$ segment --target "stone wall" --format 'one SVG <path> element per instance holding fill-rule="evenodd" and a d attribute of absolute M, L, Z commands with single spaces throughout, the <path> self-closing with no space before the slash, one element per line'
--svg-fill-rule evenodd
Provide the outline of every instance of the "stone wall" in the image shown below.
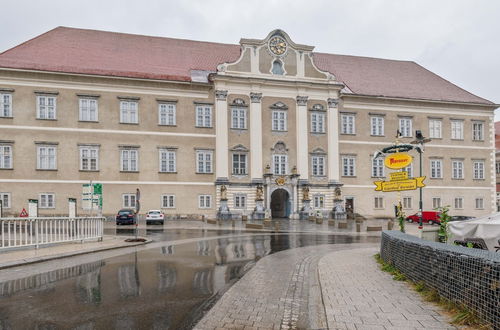
<path fill-rule="evenodd" d="M 454 302 L 465 305 L 471 310 L 475 311 L 479 317 L 485 321 L 492 323 L 495 329 L 500 328 L 500 253 L 457 246 L 427 241 L 396 231 L 384 231 L 382 235 L 381 248 L 381 256 L 384 261 L 392 264 L 410 279 L 416 282 L 423 281 L 429 287 L 436 289 L 440 295 Z"/>

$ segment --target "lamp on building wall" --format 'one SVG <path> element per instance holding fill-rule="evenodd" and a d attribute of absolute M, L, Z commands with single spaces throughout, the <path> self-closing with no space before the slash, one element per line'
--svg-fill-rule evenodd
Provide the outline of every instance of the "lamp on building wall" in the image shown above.
<path fill-rule="evenodd" d="M 429 138 L 425 138 L 422 133 L 421 130 L 415 130 L 415 137 L 417 138 L 409 143 L 418 145 L 414 148 L 418 151 L 419 155 L 419 176 L 422 177 L 422 154 L 424 150 L 424 144 L 431 141 L 431 139 Z M 418 213 L 419 219 L 419 229 L 423 229 L 423 221 L 422 217 L 423 207 L 423 194 L 422 187 L 420 187 L 419 190 L 419 209 Z"/>

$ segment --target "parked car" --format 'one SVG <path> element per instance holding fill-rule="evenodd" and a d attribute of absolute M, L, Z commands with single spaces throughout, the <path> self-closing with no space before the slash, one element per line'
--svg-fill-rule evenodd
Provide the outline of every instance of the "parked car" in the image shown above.
<path fill-rule="evenodd" d="M 422 214 L 422 221 L 423 223 L 427 223 L 431 225 L 436 224 L 440 224 L 440 218 L 439 220 L 440 212 L 432 211 L 423 211 Z M 417 213 L 407 217 L 406 220 L 411 223 L 414 222 L 419 223 L 419 218 L 418 213 Z"/>
<path fill-rule="evenodd" d="M 476 217 L 471 216 L 467 216 L 459 215 L 457 216 L 451 216 L 450 220 L 448 221 L 460 221 L 473 219 Z"/>
<path fill-rule="evenodd" d="M 163 226 L 164 220 L 164 215 L 162 211 L 160 210 L 149 210 L 146 214 L 146 225 L 153 224 L 162 224 Z"/>
<path fill-rule="evenodd" d="M 137 213 L 132 209 L 122 209 L 120 210 L 119 210 L 116 216 L 116 224 L 118 225 L 125 224 L 133 224 L 133 225 L 137 224 Z"/>

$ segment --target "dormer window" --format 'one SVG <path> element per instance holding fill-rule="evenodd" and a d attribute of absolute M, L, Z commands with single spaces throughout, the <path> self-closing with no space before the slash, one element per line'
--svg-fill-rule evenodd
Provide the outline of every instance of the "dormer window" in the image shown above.
<path fill-rule="evenodd" d="M 273 63 L 272 69 L 272 73 L 275 75 L 283 75 L 284 73 L 283 65 L 281 61 L 277 60 L 276 59 Z"/>

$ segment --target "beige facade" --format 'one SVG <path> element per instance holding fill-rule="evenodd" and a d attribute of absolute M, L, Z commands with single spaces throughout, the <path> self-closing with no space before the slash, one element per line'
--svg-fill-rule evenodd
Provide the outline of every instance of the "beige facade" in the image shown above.
<path fill-rule="evenodd" d="M 29 199 L 39 199 L 39 215 L 68 214 L 67 198 L 78 198 L 79 214 L 89 213 L 82 206 L 82 185 L 91 182 L 103 184 L 103 214 L 112 215 L 122 207 L 132 207 L 131 197 L 139 187 L 141 194 L 141 211 L 160 208 L 168 215 L 215 215 L 220 206 L 221 187 L 226 188 L 227 204 L 233 216 L 253 215 L 258 186 L 264 190 L 264 207 L 277 216 L 298 217 L 303 205 L 303 189 L 308 187 L 312 209 L 328 215 L 334 207 L 334 189 L 341 186 L 343 200 L 354 206 L 354 212 L 366 217 L 391 217 L 398 199 L 403 200 L 407 215 L 418 211 L 418 190 L 388 193 L 374 192 L 373 180 L 388 179 L 389 168 L 374 174 L 372 158 L 376 151 L 395 142 L 396 130 L 407 130 L 409 136 L 398 138 L 402 144 L 415 140 L 415 129 L 433 140 L 424 147 L 422 175 L 426 176 L 423 202 L 424 210 L 450 205 L 451 214 L 476 216 L 490 213 L 496 209 L 493 113 L 495 106 L 478 104 L 358 95 L 347 92 L 345 85 L 333 75 L 317 68 L 313 60 L 312 47 L 294 44 L 283 31 L 274 31 L 264 40 L 241 39 L 241 57 L 235 62 L 221 63 L 206 82 L 184 82 L 6 69 L 0 69 L 0 94 L 10 94 L 11 114 L 0 118 L 0 146 L 10 146 L 11 165 L 0 169 L 0 193 L 4 201 L 3 215 L 18 215 Z M 39 119 L 48 108 L 39 109 L 40 96 L 55 99 L 54 119 Z M 285 54 L 273 53 L 268 44 L 276 34 L 287 44 Z M 94 100 L 96 118 L 82 118 L 82 100 Z M 97 150 L 97 157 L 83 161 L 82 149 Z M 413 175 L 419 176 L 419 155 L 414 152 Z M 163 196 L 173 196 L 173 202 L 165 201 Z M 168 152 L 166 160 L 162 163 L 162 152 Z M 47 194 L 52 195 L 55 201 L 47 201 Z M 82 162 L 94 162 L 94 168 Z M 167 157 L 176 157 L 170 164 Z"/>

